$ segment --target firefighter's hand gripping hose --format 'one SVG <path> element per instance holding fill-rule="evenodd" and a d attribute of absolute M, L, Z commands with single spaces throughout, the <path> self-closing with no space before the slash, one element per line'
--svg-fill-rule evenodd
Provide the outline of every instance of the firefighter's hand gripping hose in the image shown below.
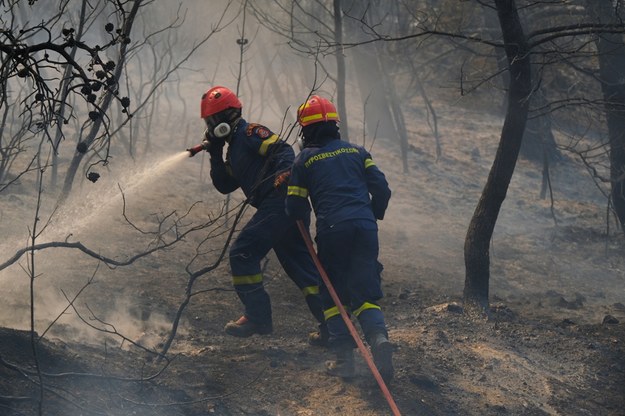
<path fill-rule="evenodd" d="M 364 345 L 362 341 L 336 293 L 316 253 L 310 236 L 307 229 L 302 221 L 298 219 L 297 224 L 302 236 L 305 241 L 312 258 L 331 296 L 351 334 L 380 388 L 392 411 L 394 416 L 400 416 L 401 414 L 377 368 L 374 363 L 371 355 Z"/>

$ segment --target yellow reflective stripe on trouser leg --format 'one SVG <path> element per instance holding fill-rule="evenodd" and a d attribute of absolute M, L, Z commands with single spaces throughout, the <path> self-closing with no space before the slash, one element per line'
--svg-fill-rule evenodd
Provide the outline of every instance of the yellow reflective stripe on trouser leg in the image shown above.
<path fill-rule="evenodd" d="M 326 321 L 335 316 L 339 315 L 340 313 L 339 308 L 335 306 L 328 309 L 324 310 L 324 317 Z"/>
<path fill-rule="evenodd" d="M 337 306 L 334 306 L 330 308 L 325 310 L 324 311 L 324 317 L 326 321 L 335 316 L 340 315 L 340 312 Z M 350 312 L 349 308 L 347 305 L 343 305 L 344 308 L 349 315 Z"/>
<path fill-rule="evenodd" d="M 233 276 L 233 285 L 238 286 L 236 285 L 240 285 L 253 284 L 262 283 L 263 279 L 262 273 L 258 273 L 260 274 L 248 275 Z"/>
<path fill-rule="evenodd" d="M 305 297 L 309 295 L 318 295 L 319 293 L 319 287 L 317 286 L 308 286 L 310 287 L 305 287 L 301 289 Z"/>
<path fill-rule="evenodd" d="M 368 309 L 376 309 L 381 310 L 381 308 L 377 305 L 371 303 L 365 302 L 359 308 L 354 311 L 354 315 L 358 318 L 359 314 Z"/>

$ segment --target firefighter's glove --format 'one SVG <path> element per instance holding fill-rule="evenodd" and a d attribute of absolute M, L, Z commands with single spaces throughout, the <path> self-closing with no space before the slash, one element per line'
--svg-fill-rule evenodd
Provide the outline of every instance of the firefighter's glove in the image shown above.
<path fill-rule="evenodd" d="M 209 151 L 211 144 L 211 143 L 208 139 L 204 139 L 201 144 L 204 151 Z"/>
<path fill-rule="evenodd" d="M 211 159 L 223 160 L 223 149 L 225 145 L 225 141 L 222 139 L 212 138 L 207 145 L 208 150 Z"/>
<path fill-rule="evenodd" d="M 290 171 L 285 171 L 275 176 L 274 182 L 274 187 L 277 188 L 284 184 L 288 182 L 290 175 Z"/>

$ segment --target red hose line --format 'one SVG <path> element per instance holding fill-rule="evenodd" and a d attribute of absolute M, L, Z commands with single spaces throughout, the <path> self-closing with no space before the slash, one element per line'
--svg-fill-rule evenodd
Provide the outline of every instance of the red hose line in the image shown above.
<path fill-rule="evenodd" d="M 351 334 L 374 377 L 378 384 L 394 415 L 399 416 L 401 415 L 397 406 L 389 390 L 376 367 L 371 355 L 364 345 L 359 335 L 350 318 L 345 310 L 318 257 L 307 229 L 301 220 L 297 220 L 298 227 L 307 246 L 313 260 L 331 296 Z"/>

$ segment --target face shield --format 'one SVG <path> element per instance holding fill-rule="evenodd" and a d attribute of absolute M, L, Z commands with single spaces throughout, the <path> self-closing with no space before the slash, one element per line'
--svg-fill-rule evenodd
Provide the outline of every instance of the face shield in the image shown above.
<path fill-rule="evenodd" d="M 214 114 L 212 115 L 204 118 L 204 121 L 206 125 L 208 133 L 212 134 L 215 128 L 219 123 L 220 125 L 220 118 L 218 114 Z"/>
<path fill-rule="evenodd" d="M 240 109 L 234 108 L 230 108 L 220 112 L 203 118 L 206 124 L 209 137 L 212 138 L 224 139 L 227 141 L 235 125 L 241 117 L 241 113 Z"/>

